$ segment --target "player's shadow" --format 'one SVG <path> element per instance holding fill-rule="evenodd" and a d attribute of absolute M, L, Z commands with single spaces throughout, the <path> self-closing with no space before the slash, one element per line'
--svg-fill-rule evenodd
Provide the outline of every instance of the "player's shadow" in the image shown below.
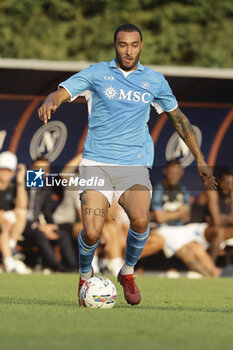
<path fill-rule="evenodd" d="M 136 310 L 140 311 L 142 310 L 167 311 L 183 311 L 198 312 L 221 313 L 233 313 L 233 308 L 229 308 L 225 309 L 226 308 L 206 307 L 201 307 L 177 306 L 170 306 L 166 305 L 154 306 L 145 306 L 142 304 L 137 306 L 133 306 L 120 304 L 116 304 L 115 309 L 119 310 L 122 309 Z M 33 305 L 57 306 L 69 308 L 78 306 L 78 302 L 74 301 L 68 301 L 64 302 L 64 300 L 53 300 L 39 299 L 35 298 L 35 299 L 8 297 L 0 297 L 0 304 L 15 305 Z"/>

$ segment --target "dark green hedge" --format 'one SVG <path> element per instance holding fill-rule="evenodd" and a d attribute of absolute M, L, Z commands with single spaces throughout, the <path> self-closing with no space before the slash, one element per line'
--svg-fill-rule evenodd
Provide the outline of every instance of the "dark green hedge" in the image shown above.
<path fill-rule="evenodd" d="M 111 43 L 114 30 L 119 25 L 126 22 L 134 23 L 142 29 L 145 43 L 141 60 L 146 64 L 207 66 L 212 67 L 233 67 L 233 0 L 185 0 L 181 1 L 159 0 L 35 0 L 0 0 L 0 57 L 49 59 L 64 60 L 80 60 L 99 61 L 112 59 L 114 53 Z"/>

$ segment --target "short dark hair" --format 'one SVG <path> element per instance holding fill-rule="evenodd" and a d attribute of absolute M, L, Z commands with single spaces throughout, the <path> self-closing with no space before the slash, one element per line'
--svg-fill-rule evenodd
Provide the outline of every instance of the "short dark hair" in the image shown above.
<path fill-rule="evenodd" d="M 174 158 L 172 159 L 167 161 L 165 167 L 167 167 L 171 165 L 181 165 L 181 163 L 179 159 L 178 158 Z"/>
<path fill-rule="evenodd" d="M 118 33 L 121 31 L 128 32 L 133 32 L 137 31 L 139 34 L 142 42 L 143 38 L 142 37 L 142 33 L 140 29 L 136 26 L 132 24 L 124 24 L 120 26 L 119 26 L 116 30 L 114 34 L 114 43 L 116 42 Z"/>
<path fill-rule="evenodd" d="M 35 160 L 34 158 L 33 163 L 37 162 L 38 161 L 42 161 L 50 163 L 49 159 L 45 156 L 44 155 L 40 155 L 42 156 L 38 156 Z"/>
<path fill-rule="evenodd" d="M 222 170 L 219 175 L 218 178 L 220 180 L 225 176 L 233 176 L 233 172 L 232 169 L 228 168 L 226 168 Z"/>

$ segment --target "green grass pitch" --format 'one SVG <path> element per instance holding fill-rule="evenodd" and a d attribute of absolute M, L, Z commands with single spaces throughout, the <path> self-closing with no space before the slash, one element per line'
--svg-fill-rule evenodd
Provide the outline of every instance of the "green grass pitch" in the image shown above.
<path fill-rule="evenodd" d="M 0 274 L 0 350 L 43 349 L 89 349 L 129 350 L 160 349 L 178 350 L 203 349 L 233 349 L 233 279 L 211 279 L 193 280 L 183 279 L 171 280 L 155 277 L 143 276 L 137 277 L 137 283 L 141 291 L 142 301 L 140 305 L 133 307 L 128 305 L 124 300 L 121 286 L 112 278 L 118 289 L 118 300 L 115 308 L 108 310 L 79 308 L 76 297 L 78 276 L 74 274 L 55 274 L 47 276 L 35 274 L 25 276 Z"/>

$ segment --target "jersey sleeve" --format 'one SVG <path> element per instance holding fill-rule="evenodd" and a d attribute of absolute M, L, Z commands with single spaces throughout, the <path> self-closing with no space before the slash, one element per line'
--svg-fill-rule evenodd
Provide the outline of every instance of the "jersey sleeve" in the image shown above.
<path fill-rule="evenodd" d="M 156 102 L 152 102 L 151 105 L 156 111 L 158 115 L 162 114 L 164 111 L 162 107 Z"/>
<path fill-rule="evenodd" d="M 72 101 L 85 90 L 92 90 L 93 80 L 93 67 L 91 66 L 87 68 L 86 68 L 80 72 L 73 75 L 69 78 L 63 82 L 59 83 L 59 88 L 62 87 L 66 89 L 70 95 L 70 102 Z"/>
<path fill-rule="evenodd" d="M 160 88 L 158 92 L 158 94 L 153 101 L 159 105 L 163 111 L 168 112 L 174 110 L 178 105 L 178 103 L 175 96 L 174 96 L 169 84 L 163 75 L 161 75 L 161 80 L 162 80 Z"/>

